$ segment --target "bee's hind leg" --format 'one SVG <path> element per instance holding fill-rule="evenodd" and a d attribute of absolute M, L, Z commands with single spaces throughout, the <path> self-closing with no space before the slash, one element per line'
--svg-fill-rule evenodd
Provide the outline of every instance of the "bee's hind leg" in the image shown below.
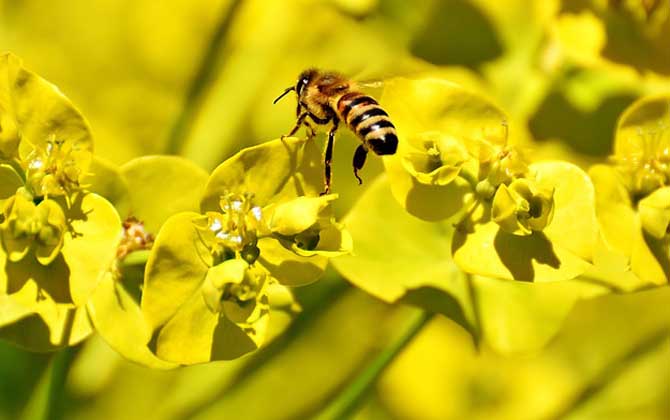
<path fill-rule="evenodd" d="M 333 120 L 333 126 L 328 134 L 328 139 L 325 152 L 324 164 L 325 168 L 325 186 L 324 190 L 321 195 L 325 195 L 330 193 L 331 181 L 331 166 L 335 133 L 338 127 L 339 120 L 335 118 Z"/>
<path fill-rule="evenodd" d="M 357 148 L 354 154 L 353 161 L 353 166 L 354 174 L 358 181 L 361 186 L 363 182 L 357 172 L 362 169 L 365 163 L 368 151 L 364 144 L 360 144 Z"/>

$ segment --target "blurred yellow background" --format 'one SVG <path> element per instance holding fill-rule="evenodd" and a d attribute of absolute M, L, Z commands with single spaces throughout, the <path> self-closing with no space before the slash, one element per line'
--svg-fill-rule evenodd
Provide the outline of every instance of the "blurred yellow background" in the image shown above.
<path fill-rule="evenodd" d="M 617 116 L 641 94 L 670 91 L 670 1 L 447 0 L 133 0 L 0 0 L 0 51 L 11 51 L 23 59 L 26 67 L 58 86 L 79 108 L 92 125 L 97 155 L 117 165 L 150 154 L 181 154 L 208 171 L 242 148 L 286 135 L 296 119 L 293 99 L 271 103 L 307 67 L 333 69 L 359 80 L 378 80 L 397 75 L 429 74 L 444 77 L 484 94 L 510 114 L 512 139 L 526 145 L 538 159 L 565 159 L 585 166 L 609 156 Z M 540 332 L 529 344 L 500 355 L 483 343 L 478 347 L 460 325 L 438 315 L 394 361 L 354 417 L 364 419 L 670 419 L 670 342 L 667 317 L 657 320 L 667 286 L 654 293 L 604 297 L 577 303 L 562 298 L 549 289 L 531 291 L 522 286 L 523 299 L 500 301 L 501 313 L 519 312 L 488 328 L 541 330 L 549 322 L 551 334 Z M 285 419 L 318 417 L 411 321 L 418 311 L 408 306 L 385 304 L 354 288 L 332 270 L 325 280 L 295 291 L 303 310 L 285 333 L 260 351 L 231 362 L 218 362 L 166 372 L 153 371 L 125 361 L 96 336 L 80 347 L 67 383 L 66 418 L 155 419 L 200 418 Z M 24 352 L 0 342 L 0 419 L 30 418 L 50 356 Z M 360 188 L 351 174 L 351 157 L 357 142 L 353 134 L 340 129 L 336 146 L 334 188 L 341 196 L 336 209 L 342 216 L 383 169 L 381 161 L 372 155 L 361 175 L 366 182 Z M 519 309 L 518 302 L 534 304 Z"/>

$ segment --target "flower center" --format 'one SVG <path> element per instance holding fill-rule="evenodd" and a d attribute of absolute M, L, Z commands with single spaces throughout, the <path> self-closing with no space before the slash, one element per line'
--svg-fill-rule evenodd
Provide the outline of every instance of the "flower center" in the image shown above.
<path fill-rule="evenodd" d="M 223 261 L 239 255 L 249 263 L 253 263 L 258 257 L 260 252 L 257 246 L 259 230 L 263 223 L 263 213 L 261 208 L 253 204 L 253 195 L 230 193 L 221 197 L 220 202 L 221 213 L 213 212 L 208 213 L 208 229 L 211 233 L 212 241 L 212 252 L 217 262 Z"/>

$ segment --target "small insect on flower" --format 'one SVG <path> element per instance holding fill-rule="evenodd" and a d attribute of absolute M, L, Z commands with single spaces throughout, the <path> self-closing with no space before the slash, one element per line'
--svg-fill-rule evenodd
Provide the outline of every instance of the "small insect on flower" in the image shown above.
<path fill-rule="evenodd" d="M 375 99 L 359 91 L 356 84 L 337 73 L 308 69 L 299 75 L 296 85 L 286 89 L 273 103 L 276 103 L 290 91 L 295 91 L 298 99 L 296 124 L 286 137 L 294 135 L 303 124 L 309 129 L 311 138 L 315 132 L 308 119 L 319 125 L 332 124 L 328 137 L 325 153 L 325 188 L 323 194 L 329 194 L 331 185 L 331 165 L 335 132 L 342 121 L 357 135 L 362 142 L 355 151 L 353 162 L 354 174 L 361 185 L 362 181 L 357 172 L 362 169 L 369 149 L 378 155 L 390 155 L 396 153 L 398 142 L 396 130 L 387 113 L 380 107 Z"/>

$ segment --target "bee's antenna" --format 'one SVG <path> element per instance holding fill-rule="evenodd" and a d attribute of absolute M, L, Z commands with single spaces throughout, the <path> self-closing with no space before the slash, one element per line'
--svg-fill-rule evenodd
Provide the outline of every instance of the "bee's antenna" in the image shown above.
<path fill-rule="evenodd" d="M 287 88 L 282 94 L 273 101 L 273 104 L 276 104 L 281 98 L 285 96 L 288 92 L 296 90 L 294 86 L 290 86 L 292 87 Z"/>

